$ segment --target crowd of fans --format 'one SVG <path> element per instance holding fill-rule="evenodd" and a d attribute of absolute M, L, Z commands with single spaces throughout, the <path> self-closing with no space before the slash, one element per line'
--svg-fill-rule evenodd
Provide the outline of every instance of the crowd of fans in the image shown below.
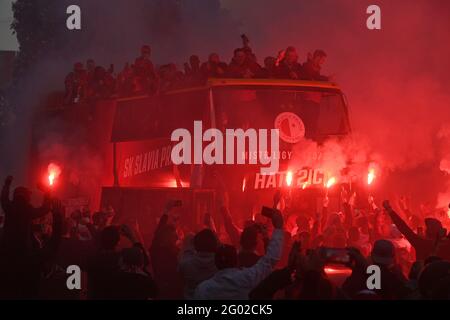
<path fill-rule="evenodd" d="M 450 219 L 446 214 L 430 216 L 411 212 L 405 200 L 400 201 L 398 213 L 387 200 L 379 208 L 371 196 L 368 200 L 370 210 L 360 210 L 355 207 L 354 196 L 342 191 L 341 200 L 342 213 L 329 210 L 329 198 L 325 196 L 320 214 L 309 216 L 300 212 L 287 213 L 283 194 L 279 191 L 274 195 L 272 208 L 264 208 L 266 212 L 238 226 L 225 195 L 219 197 L 220 221 L 215 221 L 210 214 L 205 214 L 203 225 L 196 230 L 180 232 L 182 228 L 172 214 L 179 201 L 168 201 L 150 240 L 142 238 L 140 226 L 114 225 L 114 209 L 93 213 L 78 210 L 66 215 L 62 203 L 46 192 L 41 208 L 34 208 L 30 203 L 30 191 L 23 187 L 16 187 L 10 200 L 11 177 L 7 177 L 2 190 L 1 203 L 4 214 L 0 237 L 0 299 L 26 298 L 31 299 L 289 299 L 352 299 L 361 300 L 392 299 L 450 299 L 450 237 L 443 225 Z M 71 265 L 80 266 L 84 279 L 80 290 L 68 290 L 66 268 Z M 368 265 L 377 265 L 381 271 L 380 287 L 367 288 Z M 335 269 L 337 264 L 350 271 L 339 284 L 329 270 L 331 262 Z"/>
<path fill-rule="evenodd" d="M 308 54 L 306 62 L 300 64 L 297 49 L 291 46 L 279 52 L 277 57 L 268 56 L 264 60 L 264 66 L 260 65 L 249 44 L 248 38 L 243 34 L 243 47 L 235 49 L 230 63 L 223 62 L 217 53 L 209 53 L 208 60 L 202 63 L 197 55 L 193 55 L 189 58 L 189 62 L 184 64 L 184 71 L 179 70 L 176 64 L 171 63 L 155 67 L 151 59 L 151 48 L 145 44 L 141 49 L 140 56 L 136 58 L 133 64 L 127 63 L 116 76 L 113 64 L 107 69 L 101 66 L 97 66 L 92 59 L 87 60 L 86 67 L 80 62 L 75 63 L 73 70 L 65 78 L 65 103 L 69 104 L 94 99 L 116 96 L 123 97 L 147 94 L 155 94 L 173 89 L 201 84 L 208 78 L 278 78 L 296 80 L 328 81 L 329 77 L 321 75 L 321 69 L 328 55 L 321 49 Z"/>

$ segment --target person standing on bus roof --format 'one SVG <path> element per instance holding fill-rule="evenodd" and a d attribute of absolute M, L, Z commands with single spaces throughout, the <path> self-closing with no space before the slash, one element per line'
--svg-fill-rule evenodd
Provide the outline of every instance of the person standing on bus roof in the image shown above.
<path fill-rule="evenodd" d="M 223 62 L 220 61 L 220 56 L 216 53 L 211 53 L 209 56 L 208 61 L 202 64 L 201 69 L 203 76 L 208 78 L 209 77 L 218 78 L 222 77 L 226 74 L 227 70 L 227 64 Z"/>
<path fill-rule="evenodd" d="M 329 77 L 321 75 L 321 69 L 325 62 L 328 55 L 322 50 L 315 50 L 314 54 L 308 53 L 308 60 L 302 65 L 303 71 L 302 79 L 306 80 L 321 81 L 329 81 Z"/>
<path fill-rule="evenodd" d="M 269 56 L 264 59 L 264 66 L 261 70 L 258 76 L 258 77 L 268 79 L 277 77 L 276 76 L 276 70 L 277 72 L 276 65 L 276 58 Z"/>
<path fill-rule="evenodd" d="M 248 62 L 247 58 L 247 54 L 243 48 L 238 48 L 234 50 L 234 55 L 231 62 L 228 67 L 227 76 L 231 78 L 252 78 L 256 75 L 256 70 L 252 70 Z"/>
<path fill-rule="evenodd" d="M 302 67 L 300 63 L 298 63 L 298 54 L 296 48 L 289 46 L 286 50 L 281 52 L 279 58 L 278 57 L 279 63 L 277 70 L 277 74 L 279 78 L 287 79 L 298 80 L 302 78 L 303 72 Z"/>
<path fill-rule="evenodd" d="M 145 90 L 147 89 L 152 92 L 156 91 L 158 77 L 155 71 L 154 66 L 150 58 L 151 56 L 151 49 L 149 45 L 144 45 L 141 49 L 141 55 L 135 60 L 134 69 L 135 76 L 136 76 L 141 88 Z"/>

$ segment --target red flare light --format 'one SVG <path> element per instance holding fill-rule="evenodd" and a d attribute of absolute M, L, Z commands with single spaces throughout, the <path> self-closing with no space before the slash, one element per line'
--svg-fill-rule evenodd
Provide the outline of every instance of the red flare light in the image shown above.
<path fill-rule="evenodd" d="M 376 178 L 375 171 L 374 169 L 370 169 L 368 174 L 367 181 L 368 185 L 371 185 L 375 179 Z"/>
<path fill-rule="evenodd" d="M 50 187 L 54 186 L 55 183 L 57 178 L 58 178 L 61 173 L 61 167 L 54 163 L 50 163 L 48 166 L 48 183 Z"/>
<path fill-rule="evenodd" d="M 335 177 L 331 177 L 330 180 L 329 178 L 326 184 L 326 188 L 328 189 L 332 187 L 336 182 L 336 178 Z"/>
<path fill-rule="evenodd" d="M 293 178 L 293 174 L 292 171 L 288 171 L 286 175 L 286 183 L 288 187 L 290 187 L 292 183 Z"/>

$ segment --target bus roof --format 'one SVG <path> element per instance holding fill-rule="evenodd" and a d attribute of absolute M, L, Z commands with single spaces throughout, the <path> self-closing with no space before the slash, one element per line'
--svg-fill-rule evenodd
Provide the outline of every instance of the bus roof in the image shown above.
<path fill-rule="evenodd" d="M 176 89 L 166 92 L 166 94 L 174 94 L 218 87 L 248 86 L 255 86 L 288 87 L 307 87 L 314 88 L 329 89 L 340 90 L 339 86 L 332 82 L 318 81 L 295 80 L 285 79 L 245 79 L 223 78 L 209 78 L 204 85 Z"/>
<path fill-rule="evenodd" d="M 253 78 L 249 79 L 221 78 L 208 78 L 203 84 L 170 90 L 164 93 L 165 95 L 169 95 L 192 92 L 202 90 L 204 90 L 216 87 L 228 87 L 251 86 L 258 87 L 256 86 L 265 87 L 269 86 L 272 87 L 295 87 L 327 89 L 337 90 L 340 91 L 340 87 L 336 84 L 331 82 L 319 81 L 294 80 L 286 79 L 255 79 Z M 147 95 L 139 95 L 130 97 L 118 98 L 117 101 L 139 100 L 140 99 L 150 97 Z"/>

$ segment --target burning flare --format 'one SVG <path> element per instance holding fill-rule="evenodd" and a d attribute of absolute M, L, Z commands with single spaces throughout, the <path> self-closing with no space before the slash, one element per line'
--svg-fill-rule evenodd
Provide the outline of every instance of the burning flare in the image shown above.
<path fill-rule="evenodd" d="M 336 178 L 335 177 L 331 177 L 330 180 L 329 178 L 326 184 L 326 188 L 328 189 L 332 187 L 336 182 Z"/>
<path fill-rule="evenodd" d="M 48 182 L 49 186 L 53 186 L 55 184 L 55 180 L 58 178 L 61 173 L 61 167 L 54 163 L 50 163 L 48 166 Z"/>
<path fill-rule="evenodd" d="M 287 186 L 289 186 L 290 187 L 292 183 L 293 178 L 293 174 L 292 171 L 288 171 L 286 175 L 286 182 Z"/>
<path fill-rule="evenodd" d="M 371 185 L 376 177 L 375 172 L 375 170 L 374 169 L 370 169 L 368 174 L 367 181 L 368 185 Z"/>

